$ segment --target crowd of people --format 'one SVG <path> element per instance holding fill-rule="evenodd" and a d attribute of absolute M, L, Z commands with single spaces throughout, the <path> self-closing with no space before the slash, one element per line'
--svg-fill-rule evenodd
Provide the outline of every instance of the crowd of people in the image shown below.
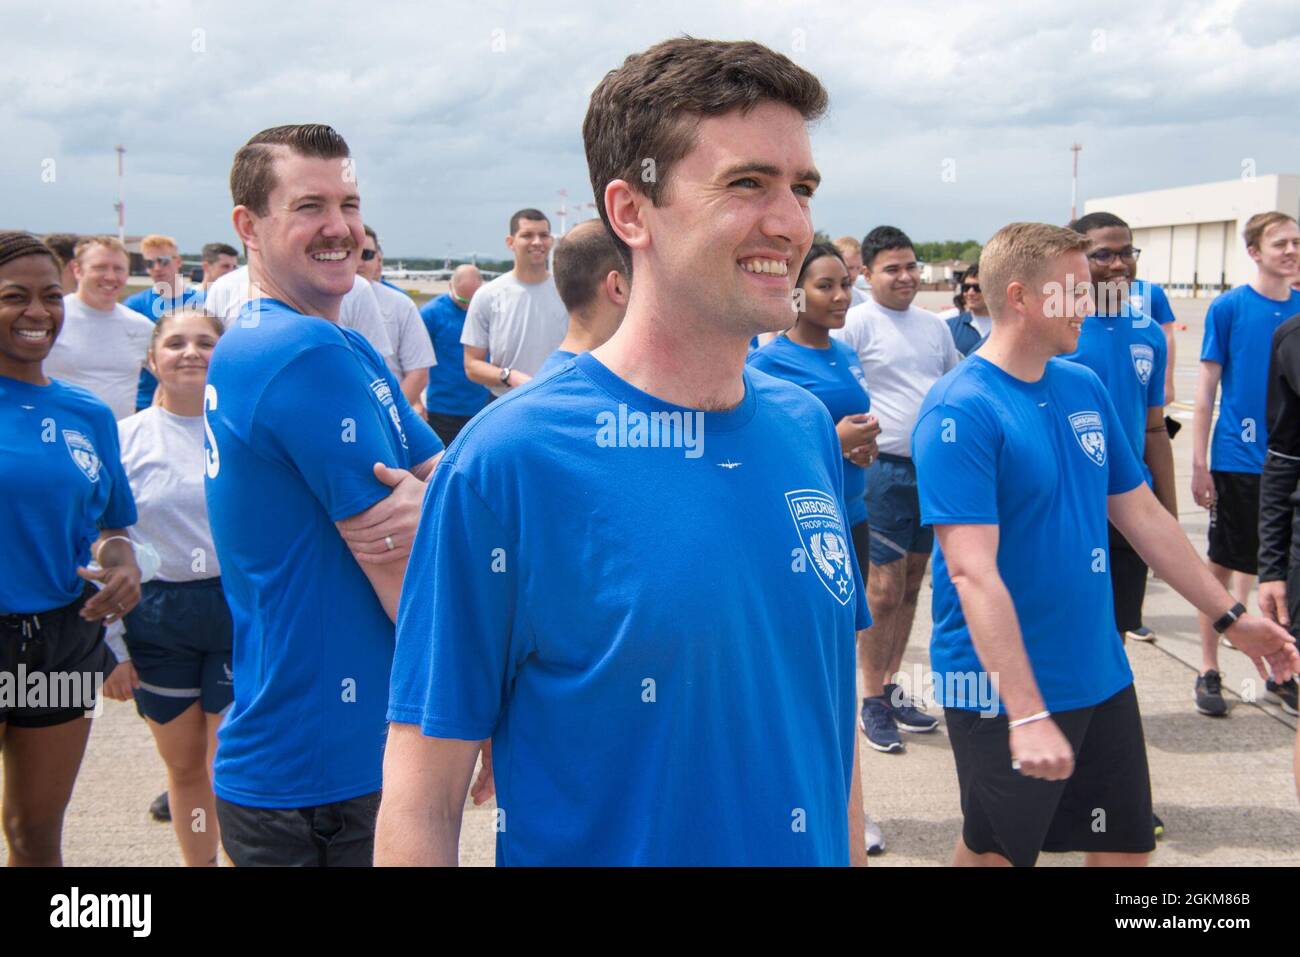
<path fill-rule="evenodd" d="M 1193 693 L 1199 713 L 1227 715 L 1218 660 L 1221 636 L 1254 661 L 1270 695 L 1295 715 L 1298 657 L 1286 627 L 1300 620 L 1300 544 L 1291 539 L 1300 445 L 1300 228 L 1283 212 L 1251 217 L 1242 236 L 1257 277 L 1215 299 L 1207 316 L 1193 426 L 1193 498 L 1211 513 L 1206 564 L 1179 527 L 1172 455 L 1173 314 L 1159 286 L 1138 280 L 1132 230 L 1116 215 L 1093 212 L 1065 226 L 1017 222 L 999 229 L 961 277 L 950 316 L 919 309 L 916 244 L 896 226 L 815 244 L 811 201 L 820 181 L 806 129 L 828 106 L 818 78 L 762 45 L 676 38 L 629 57 L 594 89 L 581 133 L 601 216 L 556 240 L 542 211 L 522 208 L 507 223 L 514 268 L 488 283 L 468 264 L 424 307 L 384 278 L 380 237 L 363 219 L 347 142 L 328 125 L 278 126 L 253 135 L 231 164 L 232 224 L 242 247 L 205 245 L 202 283 L 185 283 L 177 241 L 151 234 L 140 243 L 151 286 L 124 300 L 130 257 L 112 236 L 0 236 L 0 672 L 97 675 L 108 698 L 134 701 L 166 765 L 167 789 L 152 810 L 172 822 L 185 864 L 328 866 L 455 863 L 465 798 L 495 800 L 498 864 L 860 864 L 886 846 L 862 799 L 858 745 L 903 754 L 905 735 L 948 731 L 964 816 L 954 864 L 1032 865 L 1043 851 L 1084 851 L 1092 864 L 1144 864 L 1159 833 L 1126 639 L 1151 640 L 1141 612 L 1150 569 L 1199 612 L 1204 659 Z M 11 864 L 60 864 L 62 824 L 92 724 L 83 705 L 0 701 L 4 832 Z M 943 722 L 900 682 L 923 582 L 932 564 L 930 660 Z M 1245 609 L 1256 574 L 1261 615 Z"/>

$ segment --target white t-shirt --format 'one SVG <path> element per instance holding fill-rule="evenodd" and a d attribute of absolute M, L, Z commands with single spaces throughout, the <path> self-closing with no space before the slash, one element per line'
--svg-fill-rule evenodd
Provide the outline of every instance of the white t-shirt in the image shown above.
<path fill-rule="evenodd" d="M 418 310 L 410 296 L 380 282 L 371 282 L 372 289 L 377 299 L 385 324 L 387 334 L 395 349 L 395 361 L 389 360 L 390 369 L 399 380 L 408 372 L 429 368 L 437 363 L 431 339 Z"/>
<path fill-rule="evenodd" d="M 884 308 L 873 301 L 848 310 L 844 327 L 830 333 L 857 351 L 871 396 L 871 412 L 877 416 L 882 430 L 878 440 L 879 452 L 911 457 L 911 436 L 921 404 L 933 384 L 962 360 L 946 323 L 931 312 L 912 306 L 901 312 Z"/>
<path fill-rule="evenodd" d="M 386 330 L 383 315 L 370 283 L 359 275 L 354 278 L 353 290 L 343 297 L 339 315 L 339 325 L 355 329 L 366 338 L 391 366 L 394 358 L 394 350 Z M 211 314 L 220 318 L 228 328 L 237 317 L 243 305 L 251 299 L 249 268 L 245 265 L 233 270 L 214 281 L 205 292 L 204 309 Z"/>
<path fill-rule="evenodd" d="M 481 286 L 471 300 L 461 335 L 461 344 L 486 349 L 489 360 L 495 365 L 518 370 L 531 376 L 535 374 L 563 340 L 567 329 L 568 315 L 550 274 L 543 282 L 532 284 L 521 283 L 511 271 Z M 503 383 L 489 386 L 494 395 L 501 395 L 509 390 Z"/>
<path fill-rule="evenodd" d="M 871 297 L 869 292 L 855 284 L 851 287 L 850 292 L 851 298 L 850 307 L 856 306 L 871 301 Z"/>
<path fill-rule="evenodd" d="M 121 461 L 136 503 L 139 520 L 127 531 L 132 540 L 153 545 L 161 559 L 157 579 L 174 582 L 199 580 L 219 576 L 220 568 L 209 525 L 204 488 L 205 461 L 203 416 L 182 417 L 155 405 L 118 422 Z"/>
<path fill-rule="evenodd" d="M 135 413 L 139 373 L 145 362 L 154 327 L 150 319 L 118 303 L 109 312 L 90 308 L 75 293 L 64 296 L 64 320 L 62 329 L 43 365 L 43 370 L 47 376 L 85 388 L 107 404 L 119 420 Z"/>

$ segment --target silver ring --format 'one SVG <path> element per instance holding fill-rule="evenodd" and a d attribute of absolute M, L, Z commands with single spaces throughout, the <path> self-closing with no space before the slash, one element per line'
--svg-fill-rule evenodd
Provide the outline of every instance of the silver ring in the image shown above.
<path fill-rule="evenodd" d="M 395 549 L 395 544 L 393 539 L 391 535 L 387 535 L 384 541 L 388 550 L 392 550 Z"/>
<path fill-rule="evenodd" d="M 1012 759 L 1011 766 L 1013 770 L 1019 772 L 1021 765 L 1020 761 L 1016 759 Z"/>

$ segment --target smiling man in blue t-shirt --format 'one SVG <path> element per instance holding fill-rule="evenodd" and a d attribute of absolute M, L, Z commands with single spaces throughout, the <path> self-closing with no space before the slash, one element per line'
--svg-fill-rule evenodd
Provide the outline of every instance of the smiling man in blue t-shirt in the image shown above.
<path fill-rule="evenodd" d="M 1267 375 L 1274 333 L 1283 322 L 1300 312 L 1300 292 L 1291 289 L 1290 282 L 1300 264 L 1300 230 L 1292 217 L 1277 211 L 1254 215 L 1242 229 L 1247 252 L 1258 268 L 1254 280 L 1222 294 L 1212 302 L 1206 315 L 1193 420 L 1192 494 L 1197 504 L 1210 511 L 1207 554 L 1213 574 L 1245 604 L 1258 569 L 1260 478 L 1267 450 Z M 1199 619 L 1202 659 L 1194 691 L 1197 712 L 1214 718 L 1227 715 L 1218 660 L 1219 637 L 1204 614 Z M 1211 421 L 1220 384 L 1222 389 L 1211 443 Z"/>
<path fill-rule="evenodd" d="M 1082 322 L 1092 309 L 1087 237 L 1062 227 L 1020 222 L 1000 229 L 981 253 L 982 288 L 993 319 L 991 335 L 979 351 L 934 384 L 921 409 L 913 436 L 923 518 L 936 532 L 931 653 L 936 690 L 943 702 L 959 780 L 964 826 L 953 857 L 956 865 L 1032 865 L 1041 851 L 1086 851 L 1090 864 L 1139 865 L 1153 848 L 1150 786 L 1142 728 L 1130 668 L 1114 624 L 1108 568 L 1108 518 L 1167 583 L 1232 634 L 1236 646 L 1287 676 L 1300 662 L 1288 634 L 1271 621 L 1245 614 L 1199 560 L 1176 521 L 1151 493 L 1106 389 L 1090 369 L 1055 357 L 1076 349 Z M 1096 828 L 1098 808 L 1105 810 L 1105 827 Z"/>
<path fill-rule="evenodd" d="M 250 277 L 262 296 L 247 303 L 213 353 L 205 395 L 206 495 L 211 526 L 234 626 L 233 673 L 235 700 L 220 732 L 213 778 L 223 845 L 236 865 L 323 866 L 370 864 L 380 788 L 386 694 L 394 644 L 393 621 L 423 486 L 442 444 L 411 409 L 388 365 L 360 333 L 337 325 L 342 298 L 352 290 L 363 235 L 359 201 L 344 139 L 326 125 L 276 127 L 258 134 L 237 152 L 231 174 L 234 226 L 248 249 Z"/>
<path fill-rule="evenodd" d="M 634 277 L 625 320 L 609 342 L 493 403 L 464 431 L 433 479 L 401 602 L 376 863 L 455 863 L 462 810 L 481 741 L 492 739 L 498 864 L 671 865 L 844 865 L 865 860 L 862 806 L 854 766 L 854 632 L 870 620 L 843 510 L 839 444 L 826 408 L 805 390 L 744 366 L 749 339 L 789 325 L 793 277 L 813 240 L 809 200 L 818 183 L 805 124 L 826 109 L 822 84 L 785 57 L 759 45 L 679 38 L 630 57 L 595 88 L 583 128 L 594 193 Z M 653 181 L 641 177 L 645 156 L 657 158 Z"/>

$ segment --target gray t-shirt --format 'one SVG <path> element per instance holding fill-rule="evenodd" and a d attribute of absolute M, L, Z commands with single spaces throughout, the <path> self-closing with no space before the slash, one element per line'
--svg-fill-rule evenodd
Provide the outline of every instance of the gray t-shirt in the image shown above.
<path fill-rule="evenodd" d="M 408 372 L 429 368 L 437 363 L 431 339 L 417 307 L 411 297 L 380 282 L 372 282 L 371 287 L 378 301 L 386 326 L 386 331 L 397 355 L 388 359 L 389 368 L 399 380 Z"/>
<path fill-rule="evenodd" d="M 181 417 L 156 405 L 118 422 L 121 462 L 137 506 L 138 520 L 127 532 L 133 541 L 152 545 L 162 560 L 156 577 L 161 581 L 180 582 L 212 578 L 221 574 L 209 524 L 204 488 L 205 460 L 203 416 Z"/>
<path fill-rule="evenodd" d="M 568 316 L 551 275 L 538 284 L 521 283 L 512 271 L 482 286 L 472 298 L 461 335 L 461 344 L 486 349 L 490 360 L 494 365 L 516 369 L 532 377 L 563 340 L 567 330 Z M 495 396 L 509 391 L 504 384 L 495 384 L 489 387 Z"/>
<path fill-rule="evenodd" d="M 64 322 L 60 333 L 43 365 L 43 370 L 47 376 L 85 388 L 108 405 L 117 419 L 122 419 L 135 413 L 140 371 L 145 362 L 154 327 L 152 320 L 118 303 L 109 311 L 92 310 L 75 293 L 64 296 Z"/>

